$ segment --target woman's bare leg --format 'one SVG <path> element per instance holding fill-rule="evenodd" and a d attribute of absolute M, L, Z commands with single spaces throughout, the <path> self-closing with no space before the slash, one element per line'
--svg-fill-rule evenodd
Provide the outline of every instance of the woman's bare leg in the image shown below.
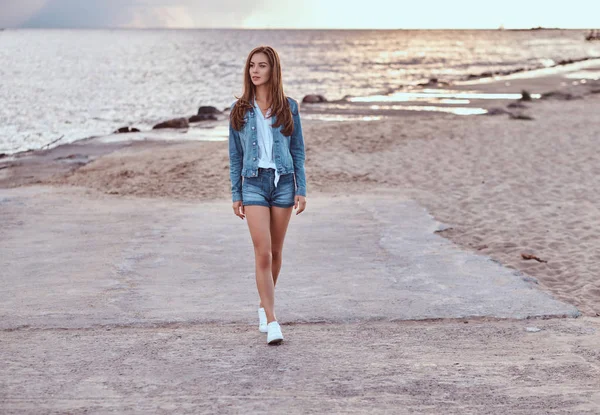
<path fill-rule="evenodd" d="M 282 253 L 284 240 L 293 209 L 293 207 L 287 208 L 271 207 L 271 241 L 272 263 L 272 274 L 275 287 L 282 263 Z"/>
<path fill-rule="evenodd" d="M 272 270 L 273 284 L 275 289 L 278 276 L 279 275 L 282 263 L 282 256 L 283 244 L 285 236 L 289 223 L 293 209 L 293 207 L 287 208 L 271 207 L 271 217 L 270 222 L 271 242 L 272 264 Z M 262 300 L 258 307 L 263 307 Z"/>
<path fill-rule="evenodd" d="M 254 247 L 255 257 L 255 264 L 256 282 L 258 291 L 262 306 L 264 307 L 268 322 L 276 320 L 274 309 L 274 284 L 272 274 L 272 262 L 270 222 L 271 218 L 270 208 L 262 206 L 249 205 L 245 207 L 245 214 Z"/>

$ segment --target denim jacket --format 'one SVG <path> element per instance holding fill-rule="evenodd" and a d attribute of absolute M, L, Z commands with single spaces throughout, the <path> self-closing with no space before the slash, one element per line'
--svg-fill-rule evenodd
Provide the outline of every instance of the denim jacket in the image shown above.
<path fill-rule="evenodd" d="M 229 127 L 229 152 L 231 189 L 233 202 L 242 200 L 242 177 L 258 177 L 258 150 L 256 116 L 254 109 L 248 109 L 244 117 L 245 123 L 240 131 L 234 130 L 230 120 Z M 285 136 L 281 130 L 282 126 L 273 129 L 273 155 L 277 171 L 281 174 L 295 173 L 296 185 L 296 195 L 306 196 L 305 159 L 305 149 L 297 101 L 287 97 L 294 122 L 294 130 L 292 136 Z M 230 107 L 233 109 L 235 103 Z M 276 121 L 274 117 L 273 124 Z"/>

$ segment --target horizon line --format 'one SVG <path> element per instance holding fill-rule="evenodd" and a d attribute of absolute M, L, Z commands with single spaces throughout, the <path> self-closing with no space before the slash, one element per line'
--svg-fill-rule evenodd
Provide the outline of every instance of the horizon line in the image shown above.
<path fill-rule="evenodd" d="M 257 30 L 280 30 L 303 31 L 321 31 L 325 30 L 338 31 L 423 31 L 436 31 L 465 30 L 481 31 L 485 30 L 504 31 L 525 31 L 548 30 L 593 30 L 596 28 L 588 27 L 546 27 L 542 26 L 530 27 L 517 27 L 513 28 L 497 27 L 465 28 L 454 28 L 450 27 L 444 28 L 300 28 L 278 27 L 266 27 L 262 28 L 252 27 L 163 27 L 136 27 L 114 26 L 66 26 L 62 27 L 52 26 L 19 26 L 15 27 L 0 27 L 0 30 L 98 30 L 246 30 L 250 31 Z"/>

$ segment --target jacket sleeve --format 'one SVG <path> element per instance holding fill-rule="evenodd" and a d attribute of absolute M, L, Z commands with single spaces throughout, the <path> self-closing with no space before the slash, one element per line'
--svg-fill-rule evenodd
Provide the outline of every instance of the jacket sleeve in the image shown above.
<path fill-rule="evenodd" d="M 230 175 L 232 199 L 233 202 L 240 201 L 242 200 L 242 179 L 241 174 L 243 159 L 243 151 L 240 140 L 239 132 L 234 129 L 230 120 L 229 125 L 229 151 L 230 171 Z"/>
<path fill-rule="evenodd" d="M 297 103 L 296 102 L 293 109 L 292 107 L 292 112 L 294 124 L 294 130 L 291 139 L 290 150 L 294 165 L 294 169 L 297 187 L 296 194 L 302 196 L 306 197 L 307 189 L 305 170 L 305 148 L 301 122 Z"/>

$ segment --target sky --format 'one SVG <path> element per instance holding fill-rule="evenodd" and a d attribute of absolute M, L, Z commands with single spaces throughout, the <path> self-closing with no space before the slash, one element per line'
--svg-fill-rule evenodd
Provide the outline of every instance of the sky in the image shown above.
<path fill-rule="evenodd" d="M 128 28 L 240 28 L 343 29 L 496 29 L 502 25 L 505 29 L 538 27 L 585 28 L 600 28 L 600 0 L 501 0 L 493 1 L 471 0 L 232 0 L 0 0 L 0 27 L 85 28 L 123 27 Z"/>

